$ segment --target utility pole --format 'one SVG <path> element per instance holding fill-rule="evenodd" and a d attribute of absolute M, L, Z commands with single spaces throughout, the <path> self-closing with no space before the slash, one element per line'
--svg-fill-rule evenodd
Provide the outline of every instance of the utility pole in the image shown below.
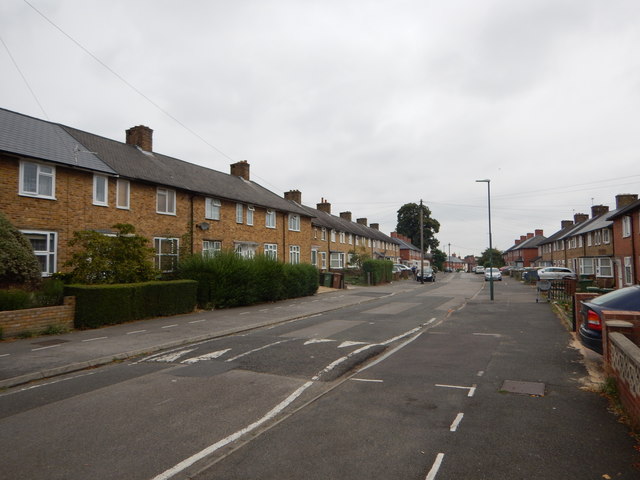
<path fill-rule="evenodd" d="M 448 267 L 451 271 L 451 272 L 453 271 L 452 267 L 451 256 L 451 252 L 450 248 L 451 244 L 449 242 L 448 245 L 448 262 L 449 266 Z"/>
<path fill-rule="evenodd" d="M 420 202 L 419 213 L 420 215 L 419 220 L 420 234 L 421 256 L 420 281 L 424 285 L 424 235 L 423 226 L 424 222 L 423 217 L 423 201 L 421 198 Z"/>

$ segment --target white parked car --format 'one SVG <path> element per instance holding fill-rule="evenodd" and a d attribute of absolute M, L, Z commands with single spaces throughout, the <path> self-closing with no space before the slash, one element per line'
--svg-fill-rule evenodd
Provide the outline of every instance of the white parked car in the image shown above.
<path fill-rule="evenodd" d="M 499 268 L 486 268 L 485 267 L 484 272 L 485 281 L 489 281 L 493 276 L 493 281 L 500 281 L 502 280 L 502 276 L 500 271 Z"/>
<path fill-rule="evenodd" d="M 476 274 L 480 274 L 484 273 L 485 269 L 484 266 L 478 265 L 477 267 L 476 265 L 475 272 Z"/>
<path fill-rule="evenodd" d="M 576 273 L 571 269 L 564 267 L 545 267 L 537 271 L 538 277 L 541 280 L 553 280 L 569 278 L 574 279 L 576 278 Z"/>

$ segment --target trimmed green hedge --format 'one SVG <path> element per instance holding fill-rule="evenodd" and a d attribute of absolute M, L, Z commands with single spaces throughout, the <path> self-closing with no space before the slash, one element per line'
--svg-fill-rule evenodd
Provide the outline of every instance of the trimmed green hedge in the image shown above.
<path fill-rule="evenodd" d="M 65 295 L 72 295 L 76 297 L 75 327 L 80 329 L 93 328 L 147 318 L 188 313 L 194 310 L 196 303 L 197 282 L 190 280 L 179 280 L 175 281 L 158 281 L 130 284 L 98 285 L 65 285 Z"/>
<path fill-rule="evenodd" d="M 263 255 L 258 255 L 250 259 L 242 258 L 232 251 L 218 253 L 210 258 L 194 255 L 183 260 L 178 269 L 180 277 L 198 281 L 197 301 L 200 308 L 227 308 L 281 300 L 288 298 L 312 295 L 318 291 L 319 277 L 317 269 L 311 265 L 305 264 L 291 265 L 274 260 Z"/>
<path fill-rule="evenodd" d="M 393 262 L 390 260 L 372 260 L 370 259 L 363 262 L 362 267 L 365 274 L 371 273 L 371 283 L 374 285 L 384 282 L 391 282 L 393 279 L 393 275 L 392 271 L 393 267 Z"/>

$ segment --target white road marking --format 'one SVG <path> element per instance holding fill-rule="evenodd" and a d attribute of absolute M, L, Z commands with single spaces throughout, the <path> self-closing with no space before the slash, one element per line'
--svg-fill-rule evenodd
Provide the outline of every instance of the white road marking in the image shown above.
<path fill-rule="evenodd" d="M 188 322 L 190 324 L 192 324 L 204 322 L 207 320 L 205 319 L 198 319 L 200 320 L 196 320 Z"/>
<path fill-rule="evenodd" d="M 128 335 L 142 333 L 146 332 L 148 330 L 136 330 L 138 331 L 133 331 L 125 333 Z"/>
<path fill-rule="evenodd" d="M 105 336 L 102 337 L 98 337 L 82 340 L 82 342 L 90 342 L 105 339 L 109 338 Z"/>
<path fill-rule="evenodd" d="M 425 480 L 434 480 L 436 477 L 444 457 L 444 453 L 438 453 L 438 454 L 434 463 L 431 469 L 425 478 Z"/>
<path fill-rule="evenodd" d="M 163 326 L 160 328 L 164 329 L 176 327 L 179 325 L 177 324 L 174 324 L 170 325 Z"/>
<path fill-rule="evenodd" d="M 53 348 L 58 347 L 62 344 L 57 344 L 55 345 L 45 346 L 43 347 L 35 348 L 31 350 L 32 352 L 41 350 Z"/>
<path fill-rule="evenodd" d="M 377 379 L 364 379 L 356 378 L 352 378 L 349 380 L 355 381 L 366 382 L 379 383 L 383 383 L 383 380 Z"/>
<path fill-rule="evenodd" d="M 452 424 L 451 423 L 450 430 L 451 432 L 455 432 L 463 418 L 464 414 L 465 413 L 458 413 L 455 419 Z"/>
<path fill-rule="evenodd" d="M 240 315 L 246 315 L 250 313 L 251 312 L 241 312 Z"/>
<path fill-rule="evenodd" d="M 82 377 L 96 374 L 99 372 L 94 371 L 87 373 L 81 374 L 70 377 L 63 378 L 53 381 L 45 383 L 37 384 L 22 388 L 18 390 L 11 391 L 0 395 L 0 397 L 14 394 L 38 388 L 45 386 L 48 386 Z"/>
<path fill-rule="evenodd" d="M 341 343 L 337 348 L 343 348 L 358 345 L 362 345 L 366 344 L 366 342 L 350 341 L 345 341 Z"/>
<path fill-rule="evenodd" d="M 375 346 L 375 344 L 370 344 L 353 351 L 347 355 L 336 360 L 315 375 L 312 379 L 314 381 L 319 380 L 322 375 L 331 371 L 337 366 L 347 360 L 351 357 L 357 354 L 370 348 Z"/>
<path fill-rule="evenodd" d="M 478 371 L 477 375 L 478 377 L 482 377 L 483 376 L 485 372 L 481 370 L 482 371 Z"/>
<path fill-rule="evenodd" d="M 498 338 L 502 336 L 501 334 L 489 333 L 473 333 L 473 335 L 480 336 L 490 336 Z"/>
<path fill-rule="evenodd" d="M 181 357 L 195 350 L 196 349 L 186 349 L 188 350 L 183 350 L 170 353 L 158 356 L 154 358 L 148 358 L 147 361 L 164 362 L 168 363 L 173 362 L 177 360 Z"/>
<path fill-rule="evenodd" d="M 312 381 L 308 381 L 296 390 L 259 420 L 215 443 L 195 454 L 155 477 L 151 480 L 167 480 L 184 470 L 195 463 L 236 440 L 248 433 L 254 430 L 277 415 L 297 398 L 308 388 L 314 383 Z"/>
<path fill-rule="evenodd" d="M 289 341 L 290 340 L 283 340 L 268 344 L 263 346 L 243 353 L 228 359 L 224 361 L 226 362 L 230 362 L 242 357 L 246 356 L 250 354 L 270 347 L 275 345 Z"/>
<path fill-rule="evenodd" d="M 327 339 L 312 339 L 307 341 L 302 344 L 306 346 L 306 345 L 318 343 L 334 342 L 337 340 Z"/>
<path fill-rule="evenodd" d="M 10 356 L 10 354 L 1 354 L 0 357 L 3 357 Z"/>
<path fill-rule="evenodd" d="M 472 387 L 462 386 L 451 385 L 439 384 L 435 384 L 436 387 L 452 388 L 456 389 L 460 389 L 469 390 L 468 395 L 468 397 L 473 397 L 476 389 L 477 385 L 474 384 Z"/>
<path fill-rule="evenodd" d="M 181 363 L 186 364 L 193 364 L 202 361 L 218 358 L 223 355 L 227 352 L 231 350 L 229 347 L 228 349 L 212 352 L 197 357 L 193 357 L 182 361 Z"/>

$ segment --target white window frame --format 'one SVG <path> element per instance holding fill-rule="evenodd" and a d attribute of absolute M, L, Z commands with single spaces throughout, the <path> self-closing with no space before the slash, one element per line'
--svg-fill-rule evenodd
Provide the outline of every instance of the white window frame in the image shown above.
<path fill-rule="evenodd" d="M 622 219 L 622 238 L 626 238 L 631 236 L 631 221 L 632 217 L 630 216 L 623 216 Z"/>
<path fill-rule="evenodd" d="M 632 257 L 624 257 L 623 267 L 624 273 L 623 275 L 624 279 L 624 284 L 627 285 L 632 285 L 633 283 L 633 261 Z"/>
<path fill-rule="evenodd" d="M 163 187 L 157 187 L 156 204 L 156 211 L 158 214 L 169 215 L 176 215 L 176 191 L 172 189 L 168 189 Z"/>
<path fill-rule="evenodd" d="M 317 267 L 318 259 L 318 250 L 316 249 L 312 249 L 311 252 L 311 263 L 312 265 Z"/>
<path fill-rule="evenodd" d="M 239 203 L 236 203 L 236 223 L 241 224 L 243 223 L 244 219 L 244 208 L 243 204 Z"/>
<path fill-rule="evenodd" d="M 594 259 L 592 258 L 580 258 L 579 261 L 579 266 L 580 274 L 587 275 L 592 275 L 595 273 L 594 266 Z"/>
<path fill-rule="evenodd" d="M 587 235 L 587 246 L 591 247 L 593 244 L 593 239 L 592 234 L 590 231 Z"/>
<path fill-rule="evenodd" d="M 278 248 L 277 244 L 275 244 L 265 243 L 263 247 L 265 256 L 274 260 L 278 260 Z"/>
<path fill-rule="evenodd" d="M 344 253 L 342 252 L 331 252 L 330 255 L 330 268 L 335 269 L 343 269 L 344 267 Z"/>
<path fill-rule="evenodd" d="M 179 259 L 179 238 L 171 237 L 154 237 L 155 261 L 155 265 L 157 269 L 164 273 L 170 272 L 174 271 L 177 266 Z M 171 268 L 165 270 L 164 260 L 170 258 Z M 168 243 L 169 245 L 169 251 L 165 252 L 163 247 Z"/>
<path fill-rule="evenodd" d="M 596 258 L 596 276 L 604 278 L 613 278 L 613 264 L 612 259 L 607 257 L 601 258 Z"/>
<path fill-rule="evenodd" d="M 291 214 L 290 212 L 288 215 L 288 227 L 290 231 L 300 231 L 300 215 L 296 214 Z"/>
<path fill-rule="evenodd" d="M 266 211 L 265 218 L 265 224 L 266 228 L 271 228 L 275 229 L 276 227 L 276 215 L 275 211 L 271 209 L 267 209 Z"/>
<path fill-rule="evenodd" d="M 327 257 L 326 252 L 320 252 L 321 262 L 321 269 L 325 270 L 327 267 Z"/>
<path fill-rule="evenodd" d="M 248 205 L 247 207 L 246 224 L 250 226 L 254 226 L 254 219 L 255 207 L 252 205 Z"/>
<path fill-rule="evenodd" d="M 56 200 L 55 194 L 56 180 L 56 170 L 55 166 L 21 160 L 20 162 L 19 173 L 19 195 L 47 199 Z M 35 179 L 35 188 L 32 190 L 28 190 L 26 185 L 25 170 L 26 166 L 36 166 Z M 51 193 L 42 193 L 43 187 L 50 182 L 51 188 Z"/>
<path fill-rule="evenodd" d="M 129 180 L 121 179 L 117 179 L 116 184 L 116 208 L 130 210 L 130 184 Z M 126 202 L 121 202 L 123 195 Z"/>
<path fill-rule="evenodd" d="M 611 231 L 608 229 L 603 229 L 602 232 L 602 239 L 604 244 L 610 244 L 611 242 Z"/>
<path fill-rule="evenodd" d="M 235 253 L 241 257 L 247 259 L 254 258 L 256 253 L 256 244 L 248 242 L 236 242 L 234 249 Z"/>
<path fill-rule="evenodd" d="M 327 232 L 326 227 L 322 227 L 321 234 L 321 240 L 326 241 L 327 237 Z"/>
<path fill-rule="evenodd" d="M 221 202 L 218 198 L 205 197 L 205 219 L 212 220 L 220 220 L 221 216 Z"/>
<path fill-rule="evenodd" d="M 203 244 L 202 251 L 204 257 L 212 257 L 221 252 L 222 248 L 222 242 L 215 240 L 203 240 Z"/>
<path fill-rule="evenodd" d="M 300 246 L 296 245 L 290 245 L 289 250 L 289 262 L 292 264 L 300 264 Z"/>
<path fill-rule="evenodd" d="M 341 232 L 343 231 L 339 232 L 339 241 L 341 244 L 345 244 L 346 242 L 345 236 L 345 232 Z"/>
<path fill-rule="evenodd" d="M 41 275 L 44 277 L 48 277 L 57 272 L 57 254 L 58 242 L 57 232 L 33 230 L 21 230 L 21 232 L 29 241 L 37 258 L 41 268 Z M 46 243 L 46 250 L 36 250 L 31 240 L 30 236 L 43 236 Z"/>
<path fill-rule="evenodd" d="M 93 204 L 97 206 L 108 206 L 108 177 L 104 175 L 94 174 L 93 177 Z M 99 191 L 102 186 L 102 192 Z"/>
<path fill-rule="evenodd" d="M 336 231 L 333 229 L 331 229 L 330 234 L 330 241 L 334 243 L 336 242 Z"/>

